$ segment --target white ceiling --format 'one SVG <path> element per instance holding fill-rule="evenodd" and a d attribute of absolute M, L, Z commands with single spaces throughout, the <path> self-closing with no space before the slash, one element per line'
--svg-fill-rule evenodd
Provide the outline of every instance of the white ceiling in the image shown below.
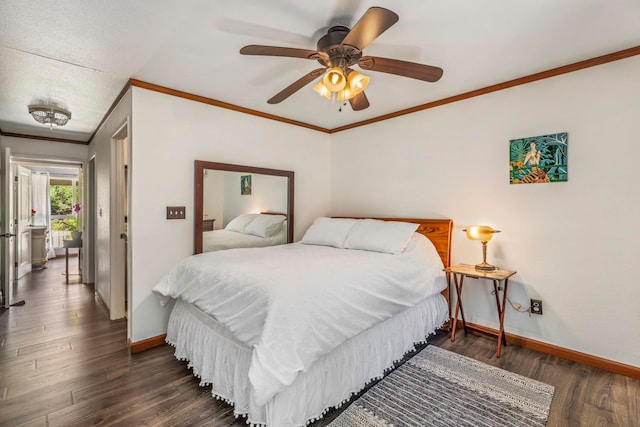
<path fill-rule="evenodd" d="M 28 0 L 1 0 L 0 5 L 0 128 L 4 132 L 87 141 L 129 78 L 133 78 L 330 129 L 564 65 L 640 45 L 640 0 L 460 0 L 456 1 L 428 0 L 329 0 L 325 1 L 277 0 L 134 0 L 65 0 L 56 2 Z M 339 113 L 338 106 L 314 93 L 311 83 L 278 105 L 268 105 L 265 101 L 309 71 L 319 67 L 317 62 L 303 59 L 239 55 L 240 48 L 249 43 L 315 49 L 315 43 L 331 25 L 341 24 L 351 27 L 370 6 L 383 6 L 399 14 L 400 20 L 365 49 L 365 55 L 387 57 L 439 66 L 445 70 L 441 81 L 431 83 L 369 71 L 371 81 L 366 93 L 372 106 L 357 113 L 346 107 Z M 26 106 L 38 102 L 55 103 L 73 112 L 72 120 L 64 127 L 52 131 L 31 119 Z"/>

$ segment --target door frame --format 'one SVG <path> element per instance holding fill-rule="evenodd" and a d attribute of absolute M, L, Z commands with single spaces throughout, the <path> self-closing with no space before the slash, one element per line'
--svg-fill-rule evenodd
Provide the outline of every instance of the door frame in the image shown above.
<path fill-rule="evenodd" d="M 16 250 L 14 254 L 17 272 L 16 281 L 28 274 L 32 272 L 31 261 L 31 230 L 28 224 L 30 220 L 30 214 L 29 210 L 32 202 L 32 196 L 31 181 L 32 171 L 21 163 L 16 161 L 12 169 L 14 173 L 13 208 L 12 214 L 14 219 L 15 229 L 14 228 Z M 28 177 L 26 183 L 23 177 Z M 22 199 L 26 197 L 27 201 Z"/>
<path fill-rule="evenodd" d="M 112 320 L 127 316 L 128 330 L 128 336 L 131 336 L 131 316 L 126 314 L 131 314 L 131 276 L 132 272 L 131 265 L 131 240 L 122 238 L 122 224 L 126 211 L 129 218 L 127 223 L 130 227 L 131 206 L 131 198 L 122 195 L 122 190 L 131 195 L 131 179 L 127 180 L 126 187 L 123 178 L 125 159 L 128 164 L 130 178 L 131 156 L 131 125 L 128 117 L 111 137 L 111 157 L 110 182 L 112 190 L 110 196 L 110 228 L 109 236 L 111 244 L 110 259 L 110 316 Z M 122 146 L 125 139 L 127 141 L 126 145 Z M 129 226 L 127 234 L 132 231 Z M 125 199 L 127 206 L 123 205 Z"/>
<path fill-rule="evenodd" d="M 85 182 L 83 198 L 86 209 L 84 226 L 87 232 L 82 234 L 87 237 L 83 245 L 83 272 L 85 272 L 85 279 L 87 283 L 94 283 L 96 275 L 96 256 L 95 245 L 97 233 L 96 230 L 98 207 L 97 209 L 96 184 L 96 156 L 94 153 L 86 163 L 85 173 L 82 175 Z"/>
<path fill-rule="evenodd" d="M 17 280 L 17 269 L 15 265 L 16 237 L 14 219 L 14 211 L 13 207 L 14 197 L 14 184 L 13 159 L 10 147 L 5 147 L 0 157 L 2 157 L 1 174 L 1 179 L 2 191 L 0 191 L 2 198 L 0 202 L 1 208 L 0 219 L 3 237 L 2 242 L 0 267 L 2 278 L 2 296 L 4 300 L 4 308 L 7 309 L 12 305 L 14 286 Z"/>

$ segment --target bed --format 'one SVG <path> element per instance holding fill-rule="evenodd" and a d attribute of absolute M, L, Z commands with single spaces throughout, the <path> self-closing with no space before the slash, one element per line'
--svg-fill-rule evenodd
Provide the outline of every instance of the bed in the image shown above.
<path fill-rule="evenodd" d="M 385 222 L 386 226 L 418 224 L 400 251 L 388 253 L 383 252 L 397 246 L 387 244 L 386 233 L 377 234 L 361 224 L 371 225 L 373 220 L 358 220 L 342 242 L 325 238 L 331 234 L 316 233 L 321 242 L 306 239 L 316 224 L 311 227 L 301 242 L 266 248 L 235 249 L 196 255 L 185 260 L 170 272 L 153 290 L 165 300 L 175 299 L 167 330 L 167 342 L 175 347 L 175 357 L 187 361 L 203 385 L 211 385 L 213 396 L 233 405 L 236 416 L 245 416 L 249 424 L 284 427 L 304 425 L 322 417 L 327 410 L 341 405 L 371 381 L 382 376 L 393 364 L 451 318 L 446 282 L 442 269 L 450 262 L 451 220 L 392 219 Z M 261 282 L 253 285 L 254 276 L 260 276 Z"/>
<path fill-rule="evenodd" d="M 203 251 L 206 252 L 237 248 L 262 247 L 278 245 L 287 243 L 287 236 L 288 228 L 285 214 L 261 212 L 260 214 L 243 214 L 235 218 L 223 229 L 208 231 L 203 232 Z"/>

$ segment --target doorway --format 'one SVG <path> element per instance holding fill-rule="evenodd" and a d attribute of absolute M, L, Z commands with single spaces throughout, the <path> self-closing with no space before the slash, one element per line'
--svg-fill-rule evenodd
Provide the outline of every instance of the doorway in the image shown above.
<path fill-rule="evenodd" d="M 112 185 L 114 190 L 111 195 L 111 220 L 110 235 L 113 251 L 111 255 L 110 270 L 111 310 L 111 319 L 126 317 L 130 311 L 128 305 L 129 296 L 131 291 L 130 276 L 129 215 L 129 193 L 130 189 L 129 174 L 129 158 L 130 148 L 129 144 L 128 123 L 126 123 L 112 136 Z"/>
<path fill-rule="evenodd" d="M 15 218 L 17 218 L 17 245 L 16 254 L 18 266 L 18 279 L 34 270 L 44 270 L 49 259 L 69 255 L 78 259 L 78 267 L 67 273 L 82 279 L 81 251 L 84 225 L 84 215 L 82 162 L 70 162 L 27 159 L 15 159 L 16 171 L 16 189 Z M 69 241 L 79 242 L 69 246 Z"/>
<path fill-rule="evenodd" d="M 3 240 L 2 269 L 4 306 L 11 302 L 11 295 L 18 285 L 18 280 L 36 270 L 46 269 L 48 260 L 65 254 L 63 242 L 67 239 L 80 235 L 83 227 L 82 196 L 82 174 L 83 162 L 74 160 L 33 158 L 28 156 L 12 156 L 9 148 L 3 152 L 2 173 L 3 180 L 2 191 L 2 220 Z M 71 255 L 78 255 L 78 270 L 82 271 L 78 248 Z"/>

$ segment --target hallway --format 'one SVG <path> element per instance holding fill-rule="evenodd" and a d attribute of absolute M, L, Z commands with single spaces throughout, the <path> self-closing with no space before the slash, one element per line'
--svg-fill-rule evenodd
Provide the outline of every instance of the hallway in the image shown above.
<path fill-rule="evenodd" d="M 125 319 L 110 321 L 106 309 L 95 299 L 93 286 L 80 283 L 78 276 L 71 276 L 69 286 L 64 283 L 65 258 L 60 256 L 49 261 L 46 269 L 32 272 L 19 281 L 13 301 L 25 300 L 25 305 L 0 310 L 0 426 L 17 426 L 158 425 L 169 426 L 188 425 L 243 426 L 244 420 L 235 420 L 231 407 L 211 397 L 210 388 L 200 386 L 185 362 L 175 361 L 172 347 L 166 345 L 134 355 L 129 354 Z M 69 257 L 69 271 L 77 271 L 77 257 Z"/>
<path fill-rule="evenodd" d="M 126 320 L 110 322 L 107 313 L 94 297 L 93 286 L 80 283 L 79 276 L 70 276 L 69 284 L 65 285 L 65 257 L 61 256 L 49 261 L 46 269 L 34 271 L 19 280 L 13 301 L 25 300 L 25 305 L 0 311 L 0 396 L 3 409 L 0 413 L 0 423 L 18 424 L 24 421 L 34 421 L 38 425 L 45 425 L 45 414 L 73 403 L 74 396 L 95 372 L 106 368 L 98 362 L 115 354 L 128 355 L 126 344 Z M 71 272 L 77 271 L 78 257 L 69 257 L 69 268 Z"/>

